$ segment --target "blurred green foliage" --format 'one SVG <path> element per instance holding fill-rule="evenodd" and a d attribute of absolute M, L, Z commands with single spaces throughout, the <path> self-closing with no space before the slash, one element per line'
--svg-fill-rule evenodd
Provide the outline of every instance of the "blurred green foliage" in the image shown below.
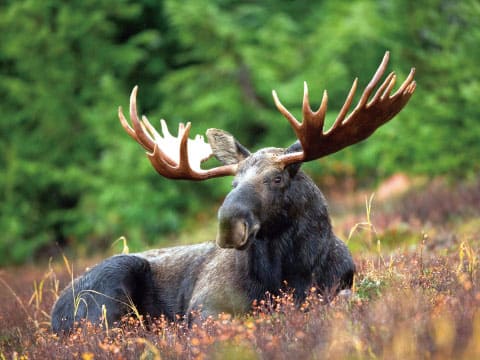
<path fill-rule="evenodd" d="M 429 0 L 418 2 L 403 0 L 310 1 L 150 0 L 14 0 L 0 3 L 0 250 L 0 265 L 27 261 L 59 244 L 86 250 L 104 248 L 124 234 L 134 250 L 153 243 L 164 235 L 177 233 L 203 211 L 214 217 L 215 206 L 228 190 L 231 179 L 216 179 L 201 183 L 163 180 L 153 171 L 141 148 L 124 133 L 116 118 L 117 105 L 127 106 L 130 89 L 139 83 L 139 105 L 152 121 L 164 116 L 173 127 L 177 122 L 192 120 L 194 133 L 203 133 L 208 126 L 226 129 L 252 150 L 267 146 L 288 146 L 294 139 L 291 129 L 272 104 L 271 91 L 275 87 L 285 105 L 297 115 L 300 111 L 303 79 L 309 82 L 312 103 L 320 100 L 324 87 L 330 92 L 328 121 L 332 121 L 344 100 L 353 79 L 358 75 L 361 87 L 366 85 L 387 49 L 391 51 L 390 67 L 403 81 L 412 65 L 417 68 L 418 89 L 406 109 L 392 122 L 378 131 L 372 140 L 347 149 L 307 168 L 317 175 L 346 173 L 368 183 L 398 171 L 416 174 L 447 175 L 453 178 L 477 176 L 480 169 L 480 124 L 478 60 L 480 56 L 480 4 L 474 0 L 457 1 Z"/>

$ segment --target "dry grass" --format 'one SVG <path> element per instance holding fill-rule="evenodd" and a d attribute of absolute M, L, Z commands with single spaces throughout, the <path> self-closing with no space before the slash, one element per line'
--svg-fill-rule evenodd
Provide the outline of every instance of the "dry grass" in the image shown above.
<path fill-rule="evenodd" d="M 211 359 L 306 359 L 341 358 L 356 359 L 369 358 L 407 359 L 416 358 L 449 359 L 471 359 L 480 357 L 480 342 L 479 223 L 480 209 L 469 205 L 468 210 L 460 214 L 462 219 L 442 210 L 436 196 L 448 196 L 448 202 L 455 203 L 455 191 L 463 191 L 463 186 L 446 194 L 445 187 L 429 188 L 430 193 L 420 202 L 413 192 L 397 203 L 398 214 L 409 214 L 412 218 L 402 220 L 409 231 L 408 246 L 397 246 L 395 251 L 385 251 L 384 243 L 388 243 L 392 225 L 378 227 L 372 214 L 376 202 L 358 219 L 357 226 L 350 239 L 350 246 L 361 242 L 362 252 L 355 254 L 358 271 L 352 296 L 338 296 L 328 304 L 313 289 L 305 304 L 299 309 L 294 306 L 291 292 L 278 297 L 269 296 L 266 300 L 256 304 L 251 314 L 238 318 L 223 314 L 205 321 L 198 321 L 189 329 L 182 320 L 169 322 L 164 319 L 152 319 L 124 318 L 117 328 L 109 325 L 108 331 L 87 324 L 68 337 L 58 337 L 49 331 L 49 311 L 60 289 L 70 281 L 70 276 L 62 264 L 41 269 L 31 268 L 0 270 L 0 324 L 0 359 L 45 359 L 49 358 L 70 359 Z M 441 225 L 453 234 L 446 243 L 435 229 Z M 427 214 L 419 220 L 414 214 L 430 213 L 441 214 L 438 219 L 430 221 Z M 432 232 L 417 228 L 426 219 Z M 469 187 L 470 197 L 476 196 Z"/>

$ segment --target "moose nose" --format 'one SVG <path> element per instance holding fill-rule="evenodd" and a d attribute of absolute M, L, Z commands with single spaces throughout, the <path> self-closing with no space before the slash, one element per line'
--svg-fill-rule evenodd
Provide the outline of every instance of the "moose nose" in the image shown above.
<path fill-rule="evenodd" d="M 218 246 L 225 248 L 230 248 L 243 249 L 247 246 L 250 236 L 258 230 L 260 226 L 256 215 L 261 206 L 259 198 L 256 194 L 254 186 L 248 183 L 244 183 L 233 190 L 228 194 L 218 212 L 218 229 L 216 241 Z"/>
<path fill-rule="evenodd" d="M 216 241 L 218 245 L 223 248 L 241 248 L 246 245 L 248 240 L 249 234 L 249 227 L 247 221 L 240 219 L 232 219 L 230 222 L 227 218 L 223 221 L 219 221 L 217 236 Z"/>
<path fill-rule="evenodd" d="M 228 206 L 226 207 L 222 206 L 219 210 L 219 215 L 218 228 L 216 240 L 218 246 L 224 248 L 235 248 L 243 251 L 247 246 L 252 235 L 254 236 L 260 228 L 260 223 L 249 209 L 238 205 L 233 207 Z"/>

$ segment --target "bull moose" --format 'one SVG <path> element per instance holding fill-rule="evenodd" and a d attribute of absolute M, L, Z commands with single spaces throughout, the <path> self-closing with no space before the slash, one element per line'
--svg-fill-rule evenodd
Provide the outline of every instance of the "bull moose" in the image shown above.
<path fill-rule="evenodd" d="M 161 124 L 163 136 L 159 134 L 145 117 L 138 118 L 136 105 L 137 87 L 133 89 L 130 99 L 130 116 L 133 127 L 129 125 L 120 107 L 118 113 L 120 121 L 126 132 L 146 150 L 148 158 L 159 174 L 170 179 L 204 180 L 216 177 L 233 176 L 233 187 L 218 211 L 218 228 L 216 242 L 151 250 L 133 254 L 112 256 L 89 270 L 64 289 L 54 305 L 51 318 L 53 332 L 71 331 L 76 321 L 83 319 L 96 323 L 106 316 L 106 321 L 112 323 L 130 311 L 133 304 L 140 313 L 175 319 L 178 315 L 187 317 L 194 310 L 204 317 L 224 312 L 239 314 L 247 312 L 255 299 L 261 299 L 268 292 L 276 295 L 287 284 L 293 291 L 297 302 L 301 303 L 311 285 L 331 294 L 352 286 L 355 267 L 351 254 L 344 243 L 334 235 L 323 194 L 314 183 L 300 168 L 302 163 L 323 157 L 366 139 L 379 127 L 394 117 L 406 104 L 416 88 L 413 69 L 398 90 L 392 95 L 396 77 L 392 71 L 371 98 L 385 71 L 390 53 L 386 52 L 381 63 L 353 111 L 347 117 L 357 86 L 356 78 L 332 127 L 327 132 L 323 131 L 328 96 L 325 90 L 319 109 L 315 112 L 310 108 L 307 84 L 304 84 L 303 121 L 299 122 L 280 102 L 275 91 L 272 92 L 276 106 L 293 128 L 298 140 L 286 149 L 269 147 L 252 153 L 227 132 L 217 129 L 209 129 L 206 134 L 208 143 L 200 136 L 189 139 L 190 123 L 179 125 L 178 138 L 171 135 L 164 120 Z M 199 164 L 214 155 L 222 165 L 205 170 Z"/>

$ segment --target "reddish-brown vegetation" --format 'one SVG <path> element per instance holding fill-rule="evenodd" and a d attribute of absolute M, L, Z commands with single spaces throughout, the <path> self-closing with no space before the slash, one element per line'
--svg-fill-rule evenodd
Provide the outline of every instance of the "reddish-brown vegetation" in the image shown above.
<path fill-rule="evenodd" d="M 374 216 L 363 222 L 362 230 L 350 238 L 351 245 L 363 238 L 368 238 L 373 246 L 355 254 L 358 271 L 352 295 L 340 296 L 328 303 L 313 290 L 301 309 L 296 308 L 289 293 L 257 303 L 253 312 L 245 317 L 234 317 L 224 314 L 203 322 L 198 321 L 189 329 L 181 319 L 173 323 L 160 319 L 141 321 L 136 317 L 125 318 L 118 328 L 109 323 L 107 328 L 84 326 L 72 335 L 59 337 L 51 333 L 48 325 L 50 308 L 59 291 L 69 280 L 68 272 L 60 265 L 53 270 L 28 268 L 0 270 L 0 358 L 45 359 L 49 358 L 114 359 L 253 358 L 279 359 L 342 358 L 390 358 L 394 359 L 427 358 L 441 359 L 454 358 L 472 359 L 480 357 L 480 314 L 479 251 L 480 211 L 478 198 L 480 191 L 478 183 L 450 188 L 440 181 L 395 201 L 395 210 L 383 209 L 383 205 L 373 203 Z M 391 223 L 397 224 L 395 216 L 399 217 L 416 240 L 389 252 L 382 251 L 392 235 Z M 62 274 L 59 285 L 55 274 Z M 446 242 L 444 231 L 450 232 Z M 427 227 L 423 234 L 420 224 Z"/>

